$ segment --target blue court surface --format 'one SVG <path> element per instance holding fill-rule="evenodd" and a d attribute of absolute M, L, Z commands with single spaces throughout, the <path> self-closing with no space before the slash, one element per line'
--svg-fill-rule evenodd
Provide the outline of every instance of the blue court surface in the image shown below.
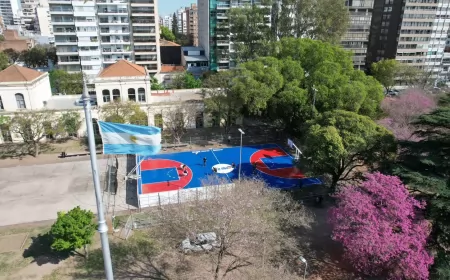
<path fill-rule="evenodd" d="M 209 149 L 195 151 L 189 151 L 176 153 L 160 154 L 149 157 L 136 156 L 137 165 L 137 173 L 141 175 L 138 181 L 138 188 L 139 194 L 145 194 L 171 191 L 186 188 L 195 188 L 203 186 L 206 179 L 212 175 L 230 181 L 238 178 L 240 155 L 240 147 Z M 257 177 L 266 181 L 269 186 L 284 189 L 291 189 L 321 184 L 320 180 L 316 178 L 305 178 L 302 172 L 295 167 L 291 156 L 276 144 L 263 144 L 265 145 L 247 146 L 242 147 L 242 154 L 241 177 Z"/>

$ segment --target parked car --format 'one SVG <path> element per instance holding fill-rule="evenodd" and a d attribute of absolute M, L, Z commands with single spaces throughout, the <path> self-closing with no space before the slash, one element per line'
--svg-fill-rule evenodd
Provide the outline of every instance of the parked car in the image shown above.
<path fill-rule="evenodd" d="M 391 96 L 395 96 L 399 95 L 399 91 L 394 89 L 390 90 L 387 92 L 387 95 Z"/>
<path fill-rule="evenodd" d="M 187 238 L 182 241 L 180 247 L 181 251 L 186 254 L 192 253 L 195 252 L 207 252 L 212 250 L 220 246 L 220 244 L 217 240 L 217 235 L 213 232 L 207 232 L 209 233 L 205 233 L 197 234 L 194 239 Z"/>

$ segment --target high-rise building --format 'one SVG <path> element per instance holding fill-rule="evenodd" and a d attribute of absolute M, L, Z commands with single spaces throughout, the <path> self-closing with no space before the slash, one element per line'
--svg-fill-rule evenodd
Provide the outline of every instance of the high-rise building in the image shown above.
<path fill-rule="evenodd" d="M 188 20 L 187 18 L 188 14 L 187 9 L 189 8 L 180 8 L 177 12 L 177 19 L 178 29 L 178 33 L 181 34 L 187 35 L 188 24 Z"/>
<path fill-rule="evenodd" d="M 367 50 L 369 39 L 374 0 L 349 0 L 344 3 L 348 7 L 349 15 L 349 25 L 346 33 L 341 40 L 341 44 L 343 48 L 352 52 L 353 54 L 353 63 L 355 68 L 361 70 L 365 70 L 366 62 Z"/>
<path fill-rule="evenodd" d="M 95 1 L 74 0 L 70 1 L 56 0 L 49 0 L 51 18 L 57 51 L 59 67 L 67 71 L 82 71 L 89 75 L 96 75 L 101 69 L 105 68 L 119 60 L 124 59 L 146 67 L 150 73 L 157 73 L 160 68 L 159 45 L 159 25 L 157 7 L 157 0 L 99 0 Z"/>
<path fill-rule="evenodd" d="M 53 29 L 52 26 L 51 22 L 51 18 L 49 8 L 48 1 L 44 0 L 41 0 L 39 4 L 36 8 L 35 23 L 35 30 L 42 36 L 53 38 L 49 41 L 54 41 Z"/>
<path fill-rule="evenodd" d="M 36 15 L 36 9 L 40 2 L 40 0 L 21 0 L 21 19 L 22 27 L 27 30 L 32 30 L 36 29 L 34 27 Z M 45 2 L 47 1 L 42 1 Z"/>
<path fill-rule="evenodd" d="M 20 1 L 18 0 L 0 0 L 0 16 L 2 16 L 3 20 L 3 24 L 6 26 L 10 25 L 14 25 L 16 23 L 15 18 L 17 18 L 20 11 Z"/>
<path fill-rule="evenodd" d="M 172 26 L 173 16 L 164 16 L 163 19 L 163 26 L 167 27 L 168 29 L 172 31 Z"/>
<path fill-rule="evenodd" d="M 239 7 L 252 4 L 257 5 L 261 5 L 261 0 L 198 0 L 198 36 L 199 46 L 203 47 L 206 55 L 209 59 L 209 64 L 210 70 L 228 69 L 235 67 L 235 62 L 230 60 L 230 55 L 233 51 L 233 43 L 230 44 L 229 21 L 227 11 L 231 8 Z M 269 10 L 266 17 L 268 22 L 264 24 L 270 25 L 271 19 L 271 14 Z"/>
<path fill-rule="evenodd" d="M 195 4 L 191 4 L 190 8 L 186 8 L 187 18 L 187 34 L 189 38 L 194 46 L 198 46 L 198 20 L 197 5 Z"/>
<path fill-rule="evenodd" d="M 449 43 L 448 38 L 450 19 L 450 0 L 407 0 L 403 1 L 389 0 L 375 0 L 371 28 L 367 58 L 367 66 L 382 59 L 395 59 L 405 64 L 419 68 L 430 74 L 431 78 L 437 81 L 448 81 L 448 71 L 450 64 L 450 53 L 447 52 L 446 47 Z"/>

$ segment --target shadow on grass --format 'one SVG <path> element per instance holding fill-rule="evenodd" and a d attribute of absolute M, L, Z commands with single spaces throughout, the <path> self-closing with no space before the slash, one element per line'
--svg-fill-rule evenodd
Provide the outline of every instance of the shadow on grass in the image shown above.
<path fill-rule="evenodd" d="M 28 248 L 24 250 L 23 255 L 24 258 L 33 258 L 33 262 L 37 263 L 40 266 L 49 263 L 53 264 L 57 264 L 61 261 L 67 259 L 72 254 L 69 252 L 54 252 L 51 248 L 51 239 L 50 234 L 46 233 L 44 234 L 40 234 L 36 237 L 32 237 L 32 243 Z"/>
<path fill-rule="evenodd" d="M 132 237 L 129 241 L 113 242 L 110 245 L 113 269 L 115 278 L 120 279 L 151 279 L 166 280 L 171 279 L 166 271 L 174 266 L 179 266 L 178 263 L 163 261 L 159 254 L 159 250 L 155 247 L 154 243 L 144 238 L 140 238 Z M 77 265 L 78 271 L 71 276 L 75 279 L 97 278 L 102 279 L 105 277 L 103 256 L 101 249 L 91 251 L 87 260 L 80 260 Z"/>

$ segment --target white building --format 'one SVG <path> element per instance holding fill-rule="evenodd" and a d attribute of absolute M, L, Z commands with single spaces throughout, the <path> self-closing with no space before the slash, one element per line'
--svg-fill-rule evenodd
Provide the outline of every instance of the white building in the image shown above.
<path fill-rule="evenodd" d="M 185 8 L 180 8 L 177 12 L 177 16 L 178 32 L 179 34 L 183 34 L 187 35 L 188 30 L 188 26 L 189 22 L 188 21 L 188 13 L 189 11 Z"/>
<path fill-rule="evenodd" d="M 170 30 L 172 30 L 172 24 L 173 16 L 164 16 L 163 19 L 163 26 L 167 27 Z"/>
<path fill-rule="evenodd" d="M 50 39 L 51 37 L 50 42 L 54 42 L 54 38 L 53 29 L 51 22 L 51 17 L 50 15 L 48 1 L 44 0 L 41 0 L 39 4 L 36 8 L 35 28 L 38 33 L 42 36 L 49 37 Z"/>
<path fill-rule="evenodd" d="M 94 122 L 102 118 L 101 107 L 115 100 L 130 101 L 136 101 L 148 117 L 148 124 L 164 128 L 168 118 L 175 108 L 180 108 L 188 114 L 189 120 L 185 126 L 192 128 L 213 124 L 203 117 L 203 106 L 202 97 L 199 90 L 185 90 L 166 92 L 150 92 L 150 72 L 145 68 L 127 61 L 121 60 L 100 72 L 92 82 L 95 87 L 92 98 L 96 98 L 98 106 L 93 106 L 92 115 Z M 54 110 L 56 115 L 69 111 L 78 113 L 84 118 L 81 95 L 74 95 L 52 96 L 48 74 L 15 65 L 0 72 L 0 115 L 12 117 L 17 110 Z M 19 142 L 23 141 L 20 135 L 11 135 L 9 129 L 0 127 L 0 143 L 11 142 Z M 84 120 L 78 132 L 78 136 L 85 136 L 87 131 Z M 94 130 L 98 133 L 97 125 Z"/>
<path fill-rule="evenodd" d="M 21 0 L 21 20 L 23 28 L 27 30 L 34 30 L 35 17 L 36 13 L 36 9 L 40 2 L 40 0 Z"/>
<path fill-rule="evenodd" d="M 72 72 L 81 70 L 91 76 L 97 75 L 101 70 L 121 59 L 127 60 L 146 67 L 150 73 L 157 73 L 160 68 L 159 41 L 159 26 L 157 8 L 157 0 L 133 0 L 129 1 L 123 0 L 105 0 L 91 1 L 77 0 L 71 1 L 49 0 L 51 18 L 59 62 L 59 66 L 64 70 Z"/>

